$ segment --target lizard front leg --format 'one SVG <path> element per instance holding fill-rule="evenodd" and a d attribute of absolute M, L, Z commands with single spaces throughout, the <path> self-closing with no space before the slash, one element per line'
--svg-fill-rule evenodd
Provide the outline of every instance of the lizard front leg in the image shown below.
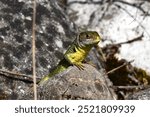
<path fill-rule="evenodd" d="M 71 64 L 74 65 L 81 70 L 85 69 L 84 68 L 84 65 L 82 63 L 82 59 L 80 59 L 80 56 L 76 53 L 69 53 L 65 55 L 65 59 Z"/>

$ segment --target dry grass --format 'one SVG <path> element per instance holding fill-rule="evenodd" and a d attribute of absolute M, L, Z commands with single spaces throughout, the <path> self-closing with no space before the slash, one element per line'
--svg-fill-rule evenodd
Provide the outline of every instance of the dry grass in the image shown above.
<path fill-rule="evenodd" d="M 36 38 L 35 34 L 36 26 L 36 0 L 33 0 L 33 20 L 32 24 L 33 22 L 32 27 L 32 61 L 33 75 L 33 84 L 34 96 L 34 100 L 37 100 L 37 94 L 36 79 L 36 60 L 35 56 L 36 52 L 36 47 L 35 42 Z"/>

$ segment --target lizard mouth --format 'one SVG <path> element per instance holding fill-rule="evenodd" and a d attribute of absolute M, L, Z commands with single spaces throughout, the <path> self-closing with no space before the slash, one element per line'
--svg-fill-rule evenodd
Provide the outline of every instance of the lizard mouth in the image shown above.
<path fill-rule="evenodd" d="M 81 40 L 79 45 L 82 46 L 90 45 L 94 45 L 98 44 L 100 40 L 96 39 L 97 40 L 94 40 L 90 38 L 82 41 Z"/>

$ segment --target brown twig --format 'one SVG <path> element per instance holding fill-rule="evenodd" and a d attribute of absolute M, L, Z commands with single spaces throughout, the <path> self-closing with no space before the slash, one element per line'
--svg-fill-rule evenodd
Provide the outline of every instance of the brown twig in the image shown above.
<path fill-rule="evenodd" d="M 137 86 L 112 86 L 113 89 L 123 89 L 126 90 L 124 89 L 128 90 L 139 89 L 144 89 L 144 86 L 143 85 L 139 85 Z"/>
<path fill-rule="evenodd" d="M 35 25 L 36 19 L 36 0 L 34 0 L 33 3 L 33 15 L 32 30 L 32 59 L 33 73 L 33 82 L 34 96 L 34 100 L 37 100 L 37 94 L 36 79 L 36 65 L 35 52 L 36 54 L 35 50 L 36 46 L 35 48 L 35 35 L 36 23 Z"/>
<path fill-rule="evenodd" d="M 14 78 L 22 80 L 26 80 L 30 82 L 32 82 L 32 76 L 24 74 L 14 72 L 8 71 L 1 69 L 0 70 L 0 74 L 5 76 Z"/>
<path fill-rule="evenodd" d="M 77 4 L 84 4 L 82 5 L 87 4 L 102 4 L 107 0 L 103 1 L 98 1 L 89 0 L 85 1 L 72 1 L 68 3 L 68 5 Z"/>
<path fill-rule="evenodd" d="M 9 79 L 9 77 L 14 78 L 20 80 L 29 82 L 33 82 L 33 77 L 31 75 L 21 74 L 23 73 L 14 72 L 6 70 L 0 69 L 0 74 L 8 77 Z M 38 81 L 37 82 L 42 78 L 38 77 L 37 76 Z"/>
<path fill-rule="evenodd" d="M 132 61 L 134 60 L 130 61 L 123 64 L 107 72 L 107 74 L 111 74 L 112 73 L 125 66 L 131 63 L 132 62 L 134 62 Z"/>
<path fill-rule="evenodd" d="M 137 37 L 134 38 L 125 42 L 121 42 L 114 45 L 117 45 L 127 44 L 137 41 L 141 41 L 143 37 L 143 33 Z"/>
<path fill-rule="evenodd" d="M 98 53 L 102 58 L 103 61 L 106 62 L 106 58 L 102 50 L 102 48 L 97 45 L 95 47 Z"/>

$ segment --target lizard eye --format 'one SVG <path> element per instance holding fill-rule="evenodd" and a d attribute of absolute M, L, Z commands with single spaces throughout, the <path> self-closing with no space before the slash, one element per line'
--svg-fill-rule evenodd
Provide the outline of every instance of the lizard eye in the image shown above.
<path fill-rule="evenodd" d="M 87 34 L 86 37 L 87 38 L 91 37 Z"/>

